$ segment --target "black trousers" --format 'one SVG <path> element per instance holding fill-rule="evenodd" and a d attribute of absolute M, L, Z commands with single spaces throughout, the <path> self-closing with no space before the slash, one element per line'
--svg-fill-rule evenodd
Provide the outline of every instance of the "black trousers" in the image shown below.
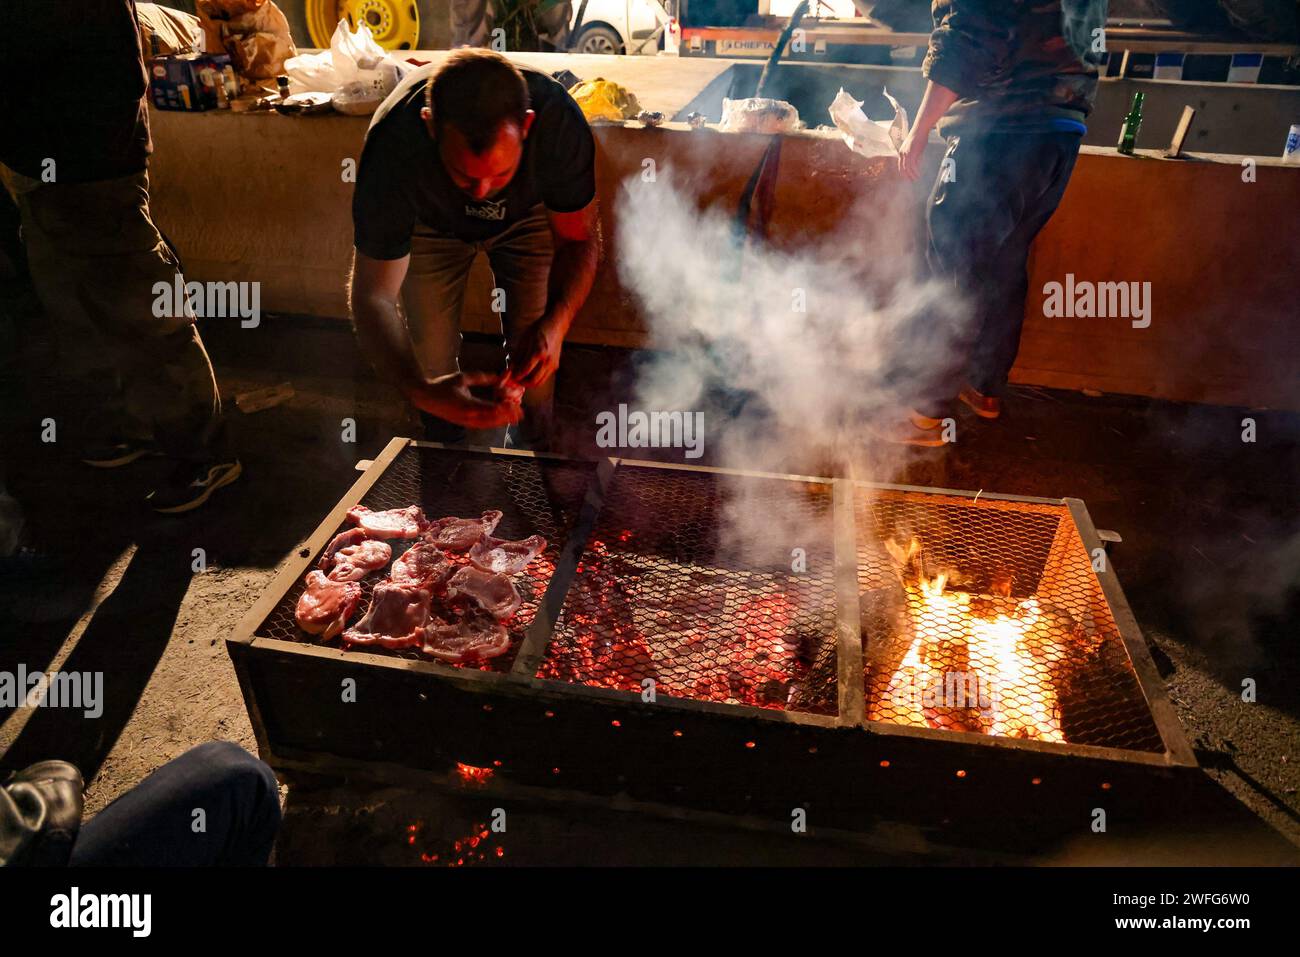
<path fill-rule="evenodd" d="M 269 767 L 232 742 L 210 742 L 194 748 L 158 769 L 83 825 L 72 849 L 71 866 L 264 866 L 267 862 L 282 818 L 276 780 Z"/>
<path fill-rule="evenodd" d="M 1018 351 L 1028 288 L 1027 261 L 1031 243 L 1059 206 L 1077 158 L 1082 136 L 1073 132 L 989 132 L 951 136 L 926 209 L 928 267 L 933 278 L 952 285 L 970 308 L 969 318 L 954 339 L 954 347 L 921 388 L 916 410 L 935 417 L 947 415 L 964 380 L 986 395 L 1001 395 Z"/>

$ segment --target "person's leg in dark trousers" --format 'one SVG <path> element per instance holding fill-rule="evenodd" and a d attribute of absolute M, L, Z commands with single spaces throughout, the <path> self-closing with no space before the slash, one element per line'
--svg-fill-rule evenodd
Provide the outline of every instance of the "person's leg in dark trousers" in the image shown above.
<path fill-rule="evenodd" d="M 220 399 L 211 364 L 190 312 L 158 315 L 156 285 L 172 288 L 181 270 L 178 261 L 150 218 L 147 170 L 126 177 L 89 183 L 43 184 L 13 174 L 34 285 L 44 306 L 57 323 L 92 325 L 108 348 L 122 380 L 128 432 L 134 437 L 152 436 L 161 450 L 177 461 L 199 463 L 229 459 Z"/>
<path fill-rule="evenodd" d="M 554 250 L 551 228 L 544 207 L 536 206 L 529 215 L 486 243 L 494 284 L 504 292 L 504 312 L 502 318 L 502 331 L 511 349 L 523 331 L 543 317 L 548 302 L 550 274 Z M 541 451 L 550 447 L 553 440 L 555 376 L 546 382 L 525 392 L 522 401 L 524 415 L 521 421 L 509 429 L 512 446 Z"/>
<path fill-rule="evenodd" d="M 476 245 L 448 236 L 442 236 L 422 225 L 413 233 L 408 271 L 401 290 L 401 305 L 417 359 L 427 376 L 435 377 L 459 372 L 459 355 L 462 343 L 461 322 L 467 280 L 477 252 Z M 451 444 L 464 443 L 468 437 L 465 427 L 420 412 L 426 439 Z"/>
<path fill-rule="evenodd" d="M 952 136 L 942 167 L 927 205 L 927 260 L 933 278 L 949 283 L 963 296 L 971 312 L 961 331 L 953 337 L 944 363 L 921 385 L 917 411 L 938 419 L 951 413 L 951 403 L 967 375 L 979 380 L 970 383 L 986 395 L 1000 395 L 1019 346 L 1027 288 L 1026 265 L 1031 242 L 1055 210 L 1067 185 L 1081 139 L 1077 134 L 1024 132 Z"/>
<path fill-rule="evenodd" d="M 451 0 L 450 5 L 451 48 L 465 46 L 488 47 L 494 20 L 493 4 L 488 0 Z"/>
<path fill-rule="evenodd" d="M 457 372 L 462 341 L 461 324 L 467 281 L 477 253 L 487 252 L 494 285 L 503 293 L 502 333 L 508 342 L 543 315 L 547 301 L 553 247 L 549 222 L 541 206 L 488 241 L 470 243 L 418 227 L 413 235 L 410 263 L 400 298 L 416 354 L 427 375 L 436 376 Z M 510 431 L 526 448 L 544 448 L 551 431 L 554 377 L 542 386 L 528 391 L 523 395 L 524 420 Z M 471 430 L 422 414 L 428 440 L 499 446 L 506 444 L 505 429 Z"/>
<path fill-rule="evenodd" d="M 72 866 L 264 866 L 268 861 L 281 820 L 278 787 L 271 769 L 234 743 L 212 742 L 198 746 L 165 765 L 83 825 L 69 861 Z"/>
<path fill-rule="evenodd" d="M 1081 139 L 1077 134 L 1051 134 L 1053 142 L 1046 145 L 1039 155 L 1046 168 L 1051 168 L 1042 193 L 1029 206 L 995 262 L 989 264 L 991 282 L 985 306 L 984 323 L 973 345 L 966 373 L 967 382 L 983 395 L 1001 397 L 1005 391 L 1009 374 L 1019 350 L 1028 288 L 1028 257 L 1034 240 L 1055 212 L 1066 189 L 1075 164 Z"/>

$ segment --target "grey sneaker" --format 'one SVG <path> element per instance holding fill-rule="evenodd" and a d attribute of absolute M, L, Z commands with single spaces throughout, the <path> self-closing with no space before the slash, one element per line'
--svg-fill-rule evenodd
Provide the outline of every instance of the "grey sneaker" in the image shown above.
<path fill-rule="evenodd" d="M 169 514 L 183 513 L 197 508 L 205 503 L 215 490 L 236 481 L 242 473 L 241 463 L 236 459 L 227 462 L 189 463 L 179 463 L 165 484 L 148 495 L 147 499 L 151 507 L 157 512 Z"/>

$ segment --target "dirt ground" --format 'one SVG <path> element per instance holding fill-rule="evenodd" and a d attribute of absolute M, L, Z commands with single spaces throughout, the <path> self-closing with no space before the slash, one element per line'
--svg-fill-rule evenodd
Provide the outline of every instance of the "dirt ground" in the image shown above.
<path fill-rule="evenodd" d="M 0 582 L 0 666 L 105 672 L 105 711 L 98 720 L 56 709 L 0 711 L 0 763 L 6 770 L 52 755 L 74 760 L 89 779 L 88 810 L 94 813 L 161 764 L 196 744 L 217 737 L 256 747 L 223 641 L 291 553 L 356 478 L 355 462 L 374 456 L 394 434 L 413 434 L 409 414 L 362 366 L 343 323 L 267 316 L 257 331 L 204 327 L 225 396 L 288 381 L 296 394 L 285 404 L 246 416 L 227 403 L 246 477 L 188 518 L 156 517 L 142 499 L 166 466 L 156 459 L 106 473 L 88 469 L 76 459 L 82 419 L 93 416 L 106 382 L 63 380 L 39 310 L 21 282 L 0 287 L 0 355 L 7 356 L 0 381 L 0 427 L 6 483 L 26 509 L 34 541 L 56 557 L 59 568 L 34 580 Z M 1098 525 L 1122 533 L 1112 558 L 1201 764 L 1198 828 L 1145 846 L 1056 848 L 1048 860 L 1294 862 L 1300 842 L 1300 653 L 1294 640 L 1300 617 L 1299 419 L 1293 415 L 1257 410 L 1259 442 L 1240 442 L 1242 411 L 1020 388 L 1000 423 L 981 427 L 977 440 L 920 457 L 900 480 L 911 484 L 1083 498 Z M 338 781 L 299 781 L 286 790 L 286 822 L 276 855 L 281 864 L 369 863 L 547 863 L 861 863 L 905 859 L 894 845 L 844 847 L 820 841 L 587 808 L 524 804 L 507 841 L 492 835 L 467 853 L 468 839 L 481 834 L 492 800 L 474 793 L 373 789 Z M 561 415 L 582 424 L 622 396 L 635 356 L 619 350 L 567 349 L 559 385 Z M 590 429 L 581 429 L 570 452 L 594 454 Z M 357 442 L 340 440 L 344 417 L 357 420 Z M 41 442 L 41 421 L 58 422 L 57 442 Z M 1242 702 L 1244 679 L 1257 682 L 1258 703 Z M 206 570 L 194 572 L 195 549 L 202 549 Z"/>

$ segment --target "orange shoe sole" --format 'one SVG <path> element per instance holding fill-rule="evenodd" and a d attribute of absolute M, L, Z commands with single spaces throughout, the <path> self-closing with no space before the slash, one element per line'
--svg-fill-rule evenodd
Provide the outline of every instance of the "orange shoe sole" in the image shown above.
<path fill-rule="evenodd" d="M 985 396 L 969 386 L 960 390 L 959 399 L 979 417 L 990 420 L 997 419 L 1000 415 L 1000 400 L 995 397 Z"/>

